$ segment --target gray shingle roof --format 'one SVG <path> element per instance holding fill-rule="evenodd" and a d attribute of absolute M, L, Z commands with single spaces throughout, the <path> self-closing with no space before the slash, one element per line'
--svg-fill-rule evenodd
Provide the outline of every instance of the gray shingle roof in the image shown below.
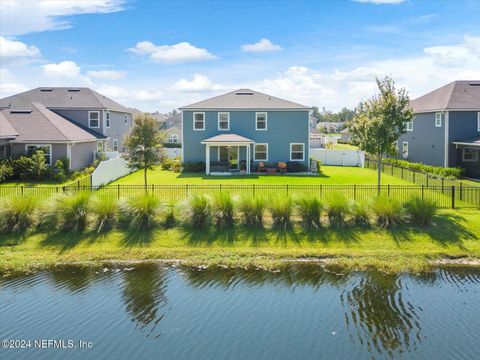
<path fill-rule="evenodd" d="M 473 80 L 471 81 L 454 81 L 420 97 L 411 101 L 411 106 L 415 112 L 425 112 L 439 110 L 480 110 L 480 80 Z"/>
<path fill-rule="evenodd" d="M 104 139 L 105 137 L 71 122 L 48 109 L 42 104 L 33 102 L 31 111 L 17 111 L 10 109 L 2 109 L 0 112 L 4 118 L 8 121 L 18 134 L 18 136 L 14 141 L 27 142 L 73 142 L 94 141 L 98 139 Z"/>
<path fill-rule="evenodd" d="M 467 144 L 475 146 L 480 146 L 480 136 L 474 136 L 476 137 L 472 137 L 460 140 L 454 141 L 453 140 L 453 144 Z"/>
<path fill-rule="evenodd" d="M 18 132 L 14 129 L 2 112 L 0 112 L 0 139 L 13 139 L 17 137 L 18 136 Z"/>
<path fill-rule="evenodd" d="M 272 109 L 288 109 L 309 110 L 310 107 L 258 92 L 250 89 L 241 89 L 221 95 L 183 107 L 179 110 L 202 109 Z"/>
<path fill-rule="evenodd" d="M 31 109 L 31 103 L 36 102 L 41 103 L 48 108 L 57 109 L 63 108 L 80 109 L 102 109 L 122 112 L 131 113 L 130 109 L 123 106 L 111 99 L 100 94 L 92 89 L 83 87 L 79 88 L 54 87 L 48 88 L 36 88 L 25 92 L 1 99 L 0 100 L 0 108 L 7 108 L 23 110 Z"/>
<path fill-rule="evenodd" d="M 236 134 L 222 134 L 209 138 L 208 138 L 202 141 L 202 143 L 218 143 L 223 142 L 242 143 L 253 143 L 253 140 L 247 138 Z"/>

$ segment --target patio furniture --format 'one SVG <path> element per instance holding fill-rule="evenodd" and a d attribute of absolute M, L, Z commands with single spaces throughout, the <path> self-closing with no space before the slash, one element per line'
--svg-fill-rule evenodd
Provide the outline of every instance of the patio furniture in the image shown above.
<path fill-rule="evenodd" d="M 266 172 L 265 164 L 262 162 L 261 161 L 258 165 L 258 170 L 259 174 L 261 172 Z"/>
<path fill-rule="evenodd" d="M 287 164 L 284 162 L 279 162 L 278 165 L 278 169 L 280 173 L 286 173 L 287 171 Z"/>

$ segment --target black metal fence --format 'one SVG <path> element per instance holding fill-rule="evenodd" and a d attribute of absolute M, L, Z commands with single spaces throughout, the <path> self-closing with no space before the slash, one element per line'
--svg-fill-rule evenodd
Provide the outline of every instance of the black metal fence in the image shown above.
<path fill-rule="evenodd" d="M 342 193 L 352 200 L 363 201 L 371 199 L 378 195 L 377 185 L 229 185 L 222 184 L 214 185 L 151 185 L 147 186 L 139 185 L 110 185 L 101 187 L 85 186 L 78 184 L 66 186 L 44 186 L 40 187 L 28 186 L 0 186 L 0 196 L 31 196 L 43 199 L 59 194 L 66 194 L 73 195 L 86 192 L 102 198 L 115 198 L 115 199 L 136 197 L 147 193 L 166 203 L 177 203 L 193 195 L 204 195 L 211 196 L 219 192 L 227 192 L 234 196 L 245 196 L 270 198 L 282 196 L 317 196 L 322 199 L 326 199 L 336 193 Z M 408 201 L 413 195 L 434 200 L 442 208 L 480 208 L 480 187 L 472 187 L 409 185 L 382 185 L 379 191 L 382 195 L 395 198 L 401 201 Z"/>

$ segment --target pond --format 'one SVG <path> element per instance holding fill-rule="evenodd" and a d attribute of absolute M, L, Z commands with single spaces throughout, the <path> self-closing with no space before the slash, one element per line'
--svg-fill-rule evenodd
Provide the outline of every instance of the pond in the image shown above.
<path fill-rule="evenodd" d="M 470 268 L 439 269 L 424 275 L 387 275 L 376 272 L 346 272 L 327 270 L 317 265 L 293 265 L 281 272 L 211 268 L 203 269 L 150 264 L 106 269 L 67 267 L 26 276 L 0 280 L 0 340 L 7 339 L 25 340 L 23 349 L 0 349 L 2 359 L 227 359 L 480 359 L 480 269 Z"/>

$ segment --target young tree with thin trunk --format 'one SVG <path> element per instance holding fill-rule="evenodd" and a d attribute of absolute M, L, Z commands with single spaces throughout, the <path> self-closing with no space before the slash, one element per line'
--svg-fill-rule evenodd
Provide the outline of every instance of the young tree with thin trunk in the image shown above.
<path fill-rule="evenodd" d="M 144 173 L 144 184 L 147 189 L 147 171 L 150 170 L 161 161 L 163 148 L 163 144 L 165 139 L 165 133 L 159 130 L 158 124 L 155 118 L 147 114 L 142 113 L 134 118 L 134 125 L 130 132 L 125 136 L 124 144 L 127 149 L 125 156 L 126 159 L 130 168 L 137 170 L 143 169 Z"/>
<path fill-rule="evenodd" d="M 379 91 L 379 93 L 370 99 L 359 104 L 355 111 L 355 115 L 349 126 L 350 131 L 358 142 L 360 149 L 376 157 L 377 163 L 378 178 L 377 181 L 379 194 L 381 187 L 381 179 L 382 157 L 386 155 L 396 155 L 396 143 L 401 135 L 405 133 L 406 129 L 406 122 L 412 121 L 414 115 L 407 92 L 404 88 L 396 89 L 394 82 L 390 77 L 386 77 L 382 80 L 376 79 Z"/>

